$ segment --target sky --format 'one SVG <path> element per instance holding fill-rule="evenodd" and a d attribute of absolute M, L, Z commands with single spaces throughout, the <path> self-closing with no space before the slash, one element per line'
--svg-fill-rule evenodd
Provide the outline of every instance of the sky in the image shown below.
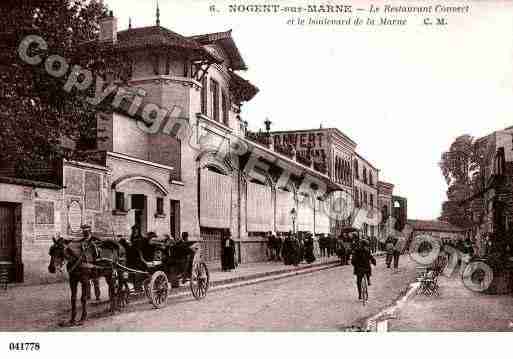
<path fill-rule="evenodd" d="M 394 194 L 408 197 L 408 218 L 435 219 L 440 215 L 441 204 L 446 198 L 447 187 L 438 165 L 441 155 L 458 135 L 469 134 L 476 137 L 513 125 L 513 1 L 448 1 L 440 2 L 350 1 L 340 2 L 358 8 L 368 8 L 371 4 L 383 8 L 383 4 L 428 6 L 442 3 L 446 6 L 469 6 L 469 13 L 446 15 L 447 26 L 422 26 L 425 15 L 399 14 L 382 14 L 374 17 L 406 18 L 407 26 L 308 26 L 288 25 L 287 20 L 299 17 L 285 14 L 228 13 L 228 4 L 274 4 L 300 6 L 333 3 L 316 0 L 275 1 L 251 1 L 159 0 L 161 26 L 185 35 L 233 30 L 232 35 L 249 69 L 240 74 L 261 89 L 252 101 L 244 105 L 242 115 L 254 130 L 262 127 L 266 117 L 272 121 L 272 130 L 337 127 L 357 143 L 357 151 L 381 170 L 378 179 L 395 184 Z M 128 28 L 128 18 L 132 16 L 132 28 L 155 25 L 156 0 L 104 0 L 118 19 L 118 30 Z M 341 14 L 305 14 L 300 17 L 341 19 L 350 16 Z M 220 12 L 212 13 L 209 8 L 213 3 Z"/>

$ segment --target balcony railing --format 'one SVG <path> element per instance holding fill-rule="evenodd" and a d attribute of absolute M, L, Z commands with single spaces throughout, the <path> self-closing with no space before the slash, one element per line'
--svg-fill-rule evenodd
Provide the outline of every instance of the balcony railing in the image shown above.
<path fill-rule="evenodd" d="M 246 134 L 246 139 L 264 146 L 264 147 L 269 148 L 271 147 L 271 141 L 270 137 L 267 133 L 263 133 L 259 132 L 258 133 L 247 131 Z"/>

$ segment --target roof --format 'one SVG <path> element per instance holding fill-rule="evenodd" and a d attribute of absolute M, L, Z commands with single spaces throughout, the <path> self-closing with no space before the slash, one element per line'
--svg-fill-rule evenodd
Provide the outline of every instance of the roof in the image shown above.
<path fill-rule="evenodd" d="M 185 50 L 195 59 L 206 59 L 215 63 L 222 63 L 224 60 L 208 51 L 199 43 L 190 38 L 181 35 L 161 26 L 147 26 L 149 27 L 133 28 L 117 32 L 117 41 L 113 43 L 111 42 L 105 42 L 101 43 L 104 49 L 108 49 L 123 51 L 148 48 L 171 48 Z M 84 43 L 87 50 L 87 45 L 96 41 Z"/>
<path fill-rule="evenodd" d="M 195 35 L 188 38 L 202 45 L 216 44 L 221 46 L 230 58 L 231 65 L 231 69 L 236 71 L 239 70 L 247 70 L 247 67 L 233 39 L 231 35 L 232 29 L 224 32 L 211 33 Z"/>
<path fill-rule="evenodd" d="M 361 155 L 359 153 L 355 152 L 355 155 L 362 160 L 368 165 L 377 171 L 379 171 L 379 169 L 373 165 L 366 159 Z"/>
<path fill-rule="evenodd" d="M 445 232 L 462 232 L 465 230 L 453 225 L 447 222 L 434 220 L 413 220 L 407 219 L 407 223 L 414 228 L 412 230 L 421 231 Z"/>
<path fill-rule="evenodd" d="M 0 177 L 0 183 L 1 183 L 24 186 L 31 187 L 35 187 L 53 189 L 58 189 L 56 190 L 62 189 L 62 187 L 58 185 L 50 183 L 38 181 L 29 180 L 25 179 L 10 177 Z"/>
<path fill-rule="evenodd" d="M 231 86 L 233 86 L 233 92 L 237 94 L 237 98 L 238 96 L 240 101 L 250 101 L 260 90 L 250 82 L 234 72 L 230 70 L 230 73 L 232 80 Z"/>
<path fill-rule="evenodd" d="M 378 181 L 378 186 L 389 187 L 393 188 L 395 186 L 394 184 L 382 181 Z"/>

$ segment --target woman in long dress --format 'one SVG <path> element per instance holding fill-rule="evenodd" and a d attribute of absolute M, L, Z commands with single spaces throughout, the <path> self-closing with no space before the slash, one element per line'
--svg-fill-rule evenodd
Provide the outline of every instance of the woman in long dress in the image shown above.
<path fill-rule="evenodd" d="M 224 237 L 222 243 L 222 253 L 221 260 L 222 270 L 224 271 L 235 270 L 235 243 L 232 238 L 231 233 L 228 231 Z"/>

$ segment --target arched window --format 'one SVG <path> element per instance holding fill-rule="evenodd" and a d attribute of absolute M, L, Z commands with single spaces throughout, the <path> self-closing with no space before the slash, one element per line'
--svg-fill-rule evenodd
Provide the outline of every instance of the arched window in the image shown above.
<path fill-rule="evenodd" d="M 373 172 L 369 171 L 369 185 L 373 186 L 373 178 L 372 173 Z"/>

